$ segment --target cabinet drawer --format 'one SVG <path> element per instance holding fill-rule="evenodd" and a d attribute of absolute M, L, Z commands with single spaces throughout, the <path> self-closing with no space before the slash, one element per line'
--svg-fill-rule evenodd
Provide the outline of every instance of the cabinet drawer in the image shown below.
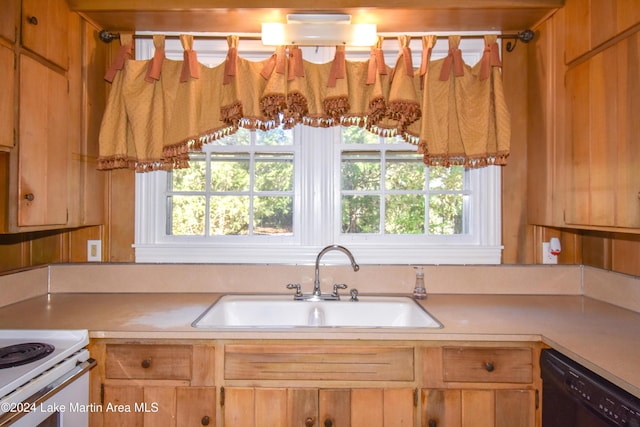
<path fill-rule="evenodd" d="M 531 348 L 494 348 L 462 347 L 443 347 L 443 376 L 445 382 L 461 382 L 530 383 L 533 379 L 533 358 Z"/>
<path fill-rule="evenodd" d="M 285 380 L 289 381 L 306 380 L 349 381 L 414 381 L 414 348 L 407 346 L 361 346 L 339 345 L 226 345 L 225 350 L 225 380 Z"/>
<path fill-rule="evenodd" d="M 192 345 L 156 345 L 134 344 L 111 344 L 106 346 L 106 359 L 105 376 L 110 379 L 152 379 L 175 380 L 190 380 L 192 371 Z"/>

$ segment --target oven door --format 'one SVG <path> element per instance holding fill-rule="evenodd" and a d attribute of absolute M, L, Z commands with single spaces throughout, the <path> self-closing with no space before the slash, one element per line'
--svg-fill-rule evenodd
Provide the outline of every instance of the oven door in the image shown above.
<path fill-rule="evenodd" d="M 25 401 L 16 406 L 20 411 L 5 414 L 0 420 L 0 426 L 25 427 L 87 427 L 91 407 L 88 403 L 89 377 L 89 370 L 95 366 L 96 362 L 91 358 L 78 365 L 72 370 Z"/>

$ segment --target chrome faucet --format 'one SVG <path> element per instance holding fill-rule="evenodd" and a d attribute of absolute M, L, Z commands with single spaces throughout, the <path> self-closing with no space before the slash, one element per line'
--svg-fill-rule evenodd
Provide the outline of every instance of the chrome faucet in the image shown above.
<path fill-rule="evenodd" d="M 352 267 L 355 272 L 359 271 L 359 266 L 356 262 L 351 252 L 345 247 L 338 245 L 330 245 L 321 250 L 317 256 L 315 266 L 315 277 L 314 282 L 313 297 L 320 299 L 339 299 L 338 293 L 338 289 L 346 289 L 346 285 L 334 285 L 334 292 L 329 296 L 322 297 L 320 286 L 319 267 L 321 258 L 328 252 L 335 250 L 345 253 L 349 258 Z"/>

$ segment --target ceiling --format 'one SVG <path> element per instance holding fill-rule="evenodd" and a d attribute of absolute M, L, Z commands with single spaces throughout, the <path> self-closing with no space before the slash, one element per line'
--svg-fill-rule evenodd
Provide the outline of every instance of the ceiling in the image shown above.
<path fill-rule="evenodd" d="M 68 0 L 71 8 L 102 29 L 115 32 L 132 31 L 241 33 L 259 33 L 263 22 L 286 22 L 286 15 L 292 13 L 346 13 L 352 15 L 352 23 L 377 23 L 379 33 L 402 33 L 448 31 L 478 31 L 489 30 L 506 32 L 518 32 L 533 26 L 555 10 L 564 5 L 564 0 L 323 0 L 320 8 L 317 0 L 273 0 L 268 2 L 270 7 L 266 9 L 264 0 Z"/>

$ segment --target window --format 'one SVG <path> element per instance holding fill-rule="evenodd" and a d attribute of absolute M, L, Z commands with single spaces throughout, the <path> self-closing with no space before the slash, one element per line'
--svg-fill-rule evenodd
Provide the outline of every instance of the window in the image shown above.
<path fill-rule="evenodd" d="M 295 155 L 292 132 L 279 129 L 268 132 L 250 132 L 241 128 L 237 133 L 206 146 L 201 154 L 192 155 L 189 169 L 177 169 L 167 174 L 166 208 L 167 228 L 166 235 L 171 236 L 200 236 L 205 237 L 236 236 L 293 235 L 294 193 L 294 163 Z"/>
<path fill-rule="evenodd" d="M 466 170 L 462 167 L 426 167 L 414 146 L 395 138 L 378 137 L 357 127 L 316 128 L 298 126 L 291 130 L 276 129 L 268 132 L 241 130 L 235 134 L 204 146 L 202 153 L 191 155 L 190 169 L 136 174 L 136 261 L 141 262 L 202 262 L 311 264 L 322 247 L 333 243 L 348 246 L 360 264 L 499 263 L 501 258 L 500 233 L 500 167 Z M 213 65 L 222 62 L 227 54 L 225 41 L 197 40 L 195 48 L 201 62 Z M 273 50 L 242 40 L 239 53 L 248 59 L 262 59 Z M 319 48 L 303 52 L 308 61 L 327 62 L 333 58 L 333 49 Z M 140 58 L 151 57 L 153 47 L 150 40 L 138 39 L 136 49 Z M 176 40 L 167 40 L 167 57 L 182 59 L 182 49 Z M 466 60 L 478 61 L 483 49 L 481 40 L 469 40 L 478 43 L 477 55 Z M 385 46 L 389 65 L 398 54 Z M 352 57 L 368 57 L 368 50 L 347 54 Z M 243 53 L 243 45 L 250 49 Z"/>

